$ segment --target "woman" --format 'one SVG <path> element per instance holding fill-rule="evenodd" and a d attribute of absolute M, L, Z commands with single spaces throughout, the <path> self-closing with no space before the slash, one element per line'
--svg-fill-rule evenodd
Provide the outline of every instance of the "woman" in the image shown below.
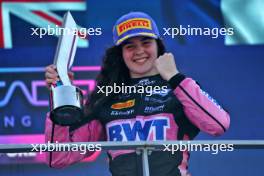
<path fill-rule="evenodd" d="M 47 117 L 45 133 L 46 135 L 46 141 L 73 142 L 81 142 L 107 140 L 108 141 L 130 141 L 161 140 L 190 140 L 194 138 L 200 130 L 215 136 L 220 135 L 228 129 L 230 121 L 228 113 L 219 106 L 208 94 L 201 90 L 194 80 L 185 76 L 179 72 L 176 66 L 172 53 L 165 53 L 165 48 L 160 38 L 157 26 L 151 17 L 144 13 L 140 12 L 131 12 L 118 19 L 114 27 L 113 33 L 115 46 L 107 50 L 104 59 L 102 69 L 97 78 L 97 87 L 91 94 L 85 108 L 86 118 L 82 123 L 67 127 L 56 125 Z M 185 175 L 189 175 L 187 170 L 189 155 L 188 151 L 183 152 L 179 151 L 174 154 L 169 152 L 155 151 L 149 156 L 150 176 Z M 132 150 L 124 150 L 120 151 L 108 151 L 110 170 L 113 176 L 124 176 L 142 175 L 142 169 L 141 156 L 139 156 Z M 91 154 L 91 152 L 86 155 L 82 155 L 78 152 L 52 152 L 48 154 L 47 161 L 51 167 L 56 167 L 60 168 L 78 161 Z M 160 87 L 163 89 L 149 90 L 144 92 L 120 93 L 112 93 L 107 96 L 103 92 L 98 93 L 99 87 L 116 85 L 122 86 L 147 87 Z M 46 67 L 46 81 L 48 85 L 52 84 L 58 80 L 56 70 L 53 65 Z"/>

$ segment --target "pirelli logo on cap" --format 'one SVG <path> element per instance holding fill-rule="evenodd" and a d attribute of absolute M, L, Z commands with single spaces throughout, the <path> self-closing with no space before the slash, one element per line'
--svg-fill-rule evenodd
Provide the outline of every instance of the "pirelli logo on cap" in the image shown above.
<path fill-rule="evenodd" d="M 127 108 L 133 107 L 135 104 L 135 99 L 131 100 L 128 100 L 128 101 L 116 103 L 111 106 L 112 109 L 116 109 L 117 110 Z"/>
<path fill-rule="evenodd" d="M 143 18 L 136 18 L 132 19 L 125 21 L 118 25 L 117 26 L 117 30 L 118 36 L 119 36 L 124 33 L 132 29 L 148 29 L 152 30 L 152 28 L 151 21 L 149 19 Z"/>

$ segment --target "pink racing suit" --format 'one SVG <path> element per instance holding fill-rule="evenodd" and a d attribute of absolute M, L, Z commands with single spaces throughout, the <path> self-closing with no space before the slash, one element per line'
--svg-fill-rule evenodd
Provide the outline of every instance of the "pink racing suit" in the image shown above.
<path fill-rule="evenodd" d="M 109 141 L 120 141 L 124 142 L 128 141 L 187 140 L 191 140 L 201 131 L 214 136 L 218 136 L 224 133 L 229 127 L 230 121 L 229 114 L 212 98 L 205 92 L 200 87 L 193 79 L 187 78 L 181 74 L 177 74 L 168 81 L 163 80 L 159 75 L 132 79 L 130 85 L 154 86 L 158 85 L 167 86 L 167 90 L 152 92 L 151 97 L 146 94 L 120 94 L 107 103 L 96 113 L 97 115 L 88 122 L 73 128 L 56 125 L 47 117 L 45 130 L 46 142 L 50 141 L 67 142 Z M 189 152 L 178 152 L 174 155 L 168 152 L 161 152 L 153 152 L 149 158 L 150 170 L 150 175 L 158 176 L 177 175 L 181 176 L 185 175 L 189 175 L 187 171 L 188 166 Z M 116 151 L 108 151 L 109 158 L 110 171 L 114 176 L 129 175 L 141 175 L 142 171 L 142 165 L 140 156 L 137 156 L 133 150 L 120 150 Z M 47 154 L 47 163 L 51 167 L 61 168 L 79 161 L 92 154 L 94 152 L 89 152 L 84 155 L 79 152 L 51 152 Z"/>

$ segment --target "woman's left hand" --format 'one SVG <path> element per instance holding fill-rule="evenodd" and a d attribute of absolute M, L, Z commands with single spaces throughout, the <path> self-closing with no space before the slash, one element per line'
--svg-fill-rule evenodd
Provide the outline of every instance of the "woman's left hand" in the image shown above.
<path fill-rule="evenodd" d="M 158 71 L 163 79 L 168 81 L 169 80 L 175 75 L 179 72 L 176 66 L 173 54 L 171 53 L 165 53 L 155 60 L 155 66 Z"/>

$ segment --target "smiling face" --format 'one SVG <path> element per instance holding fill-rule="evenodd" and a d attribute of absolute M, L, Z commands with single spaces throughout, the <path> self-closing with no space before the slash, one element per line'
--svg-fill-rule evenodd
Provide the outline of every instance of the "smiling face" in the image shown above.
<path fill-rule="evenodd" d="M 125 62 L 129 70 L 131 78 L 137 78 L 159 74 L 154 65 L 154 62 L 157 58 L 158 52 L 158 48 L 156 40 L 152 38 L 148 37 L 132 37 L 134 38 L 127 39 L 122 46 L 122 54 Z"/>

